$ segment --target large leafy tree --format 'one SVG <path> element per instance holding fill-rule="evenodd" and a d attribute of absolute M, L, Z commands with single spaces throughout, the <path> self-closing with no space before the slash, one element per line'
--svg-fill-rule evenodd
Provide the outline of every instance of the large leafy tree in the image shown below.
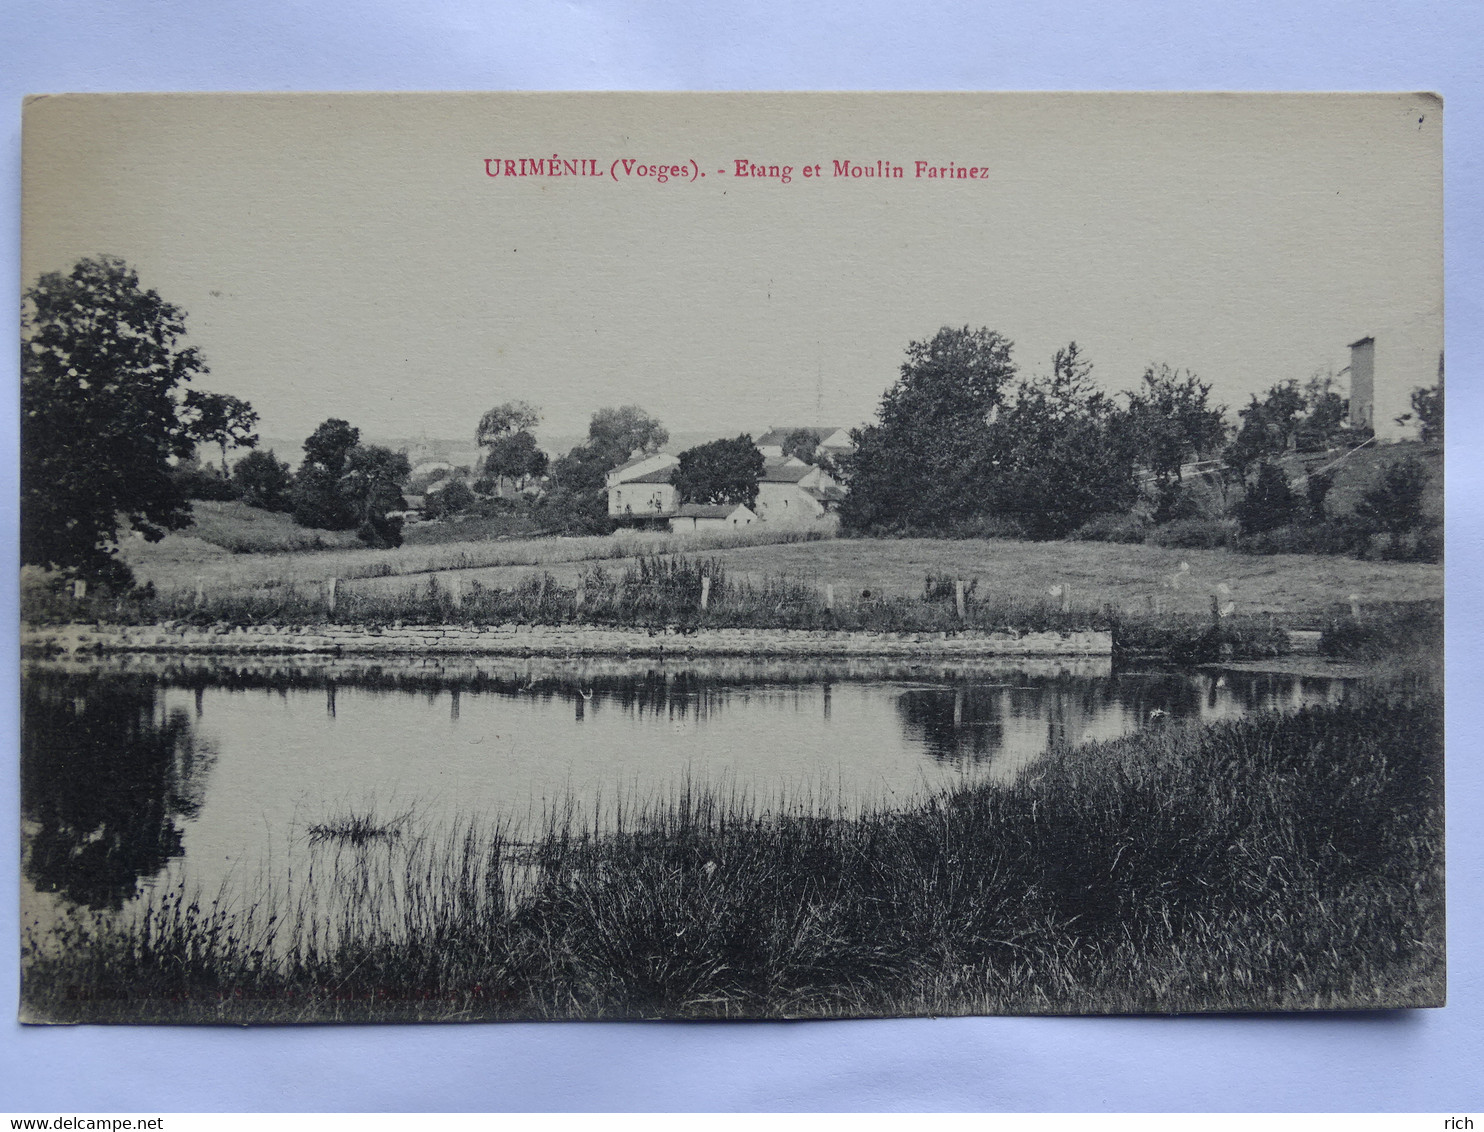
<path fill-rule="evenodd" d="M 796 458 L 808 464 L 815 464 L 819 442 L 816 435 L 811 429 L 799 428 L 788 433 L 781 446 L 783 456 Z"/>
<path fill-rule="evenodd" d="M 259 440 L 255 429 L 260 418 L 248 402 L 229 395 L 187 390 L 183 404 L 192 430 L 202 441 L 215 444 L 220 448 L 223 475 L 228 475 L 227 454 L 230 447 L 254 448 Z"/>
<path fill-rule="evenodd" d="M 1188 370 L 1178 371 L 1165 364 L 1147 366 L 1138 389 L 1128 395 L 1128 427 L 1140 461 L 1162 485 L 1180 481 L 1182 465 L 1191 460 L 1204 458 L 1220 451 L 1226 439 L 1225 406 L 1211 406 L 1209 399 L 1211 387 Z"/>
<path fill-rule="evenodd" d="M 522 482 L 545 474 L 550 458 L 540 449 L 531 433 L 523 430 L 498 436 L 490 442 L 485 460 L 485 478 L 494 477 L 499 493 L 503 495 L 503 486 L 506 479 L 512 480 L 519 486 Z"/>
<path fill-rule="evenodd" d="M 608 513 L 606 477 L 615 465 L 602 451 L 588 444 L 577 446 L 553 463 L 550 469 L 546 493 L 541 499 L 539 512 L 544 522 L 556 529 L 583 534 L 605 534 L 613 531 L 614 523 Z"/>
<path fill-rule="evenodd" d="M 353 447 L 347 454 L 339 488 L 345 504 L 355 515 L 358 537 L 369 545 L 379 547 L 395 547 L 401 544 L 402 519 L 389 516 L 388 512 L 407 508 L 401 488 L 410 474 L 410 463 L 406 454 L 375 445 Z"/>
<path fill-rule="evenodd" d="M 1348 400 L 1339 393 L 1332 371 L 1316 371 L 1306 383 L 1303 390 L 1306 412 L 1296 433 L 1298 447 L 1309 450 L 1321 450 L 1328 447 L 1339 434 L 1346 430 L 1349 406 Z"/>
<path fill-rule="evenodd" d="M 1438 444 L 1444 441 L 1444 358 L 1440 352 L 1438 367 L 1438 380 L 1436 386 L 1415 388 L 1409 397 L 1413 412 L 1397 418 L 1398 423 L 1408 423 L 1414 414 L 1420 425 L 1420 439 L 1425 444 Z"/>
<path fill-rule="evenodd" d="M 120 258 L 103 256 L 82 259 L 67 273 L 46 273 L 23 294 L 21 370 L 21 561 L 76 574 L 127 582 L 130 574 L 114 554 L 121 519 L 152 542 L 190 523 L 190 513 L 184 492 L 171 476 L 171 461 L 189 457 L 199 439 L 180 403 L 184 385 L 208 370 L 198 350 L 184 344 L 186 312 L 141 286 L 136 272 Z"/>
<path fill-rule="evenodd" d="M 1307 406 L 1306 398 L 1294 379 L 1271 386 L 1261 400 L 1253 394 L 1247 407 L 1238 412 L 1243 423 L 1225 453 L 1226 464 L 1244 478 L 1255 465 L 1278 458 L 1285 452 L 1301 425 Z"/>
<path fill-rule="evenodd" d="M 342 419 L 330 418 L 321 424 L 304 442 L 304 459 L 293 484 L 292 505 L 294 521 L 302 526 L 320 529 L 337 530 L 353 529 L 360 524 L 360 513 L 342 491 L 341 480 L 345 474 L 348 455 L 359 443 L 360 431 Z"/>
<path fill-rule="evenodd" d="M 882 396 L 878 423 L 851 433 L 857 450 L 842 463 L 851 492 L 841 507 L 842 521 L 856 529 L 947 529 L 981 510 L 991 418 L 1015 372 L 1011 341 L 993 330 L 944 327 L 929 341 L 909 343 L 898 381 Z"/>
<path fill-rule="evenodd" d="M 1093 385 L 1090 365 L 1074 341 L 1055 353 L 1050 374 L 1023 381 L 991 425 L 989 443 L 991 457 L 986 476 L 986 500 L 992 512 L 1012 518 L 1030 535 L 1039 538 L 1061 537 L 1098 514 L 1120 512 L 1131 506 L 1137 495 L 1134 454 L 1125 420 L 1113 401 Z"/>
<path fill-rule="evenodd" d="M 482 447 L 486 446 L 494 439 L 507 434 L 534 428 L 540 421 L 540 411 L 524 401 L 510 401 L 494 407 L 483 414 L 476 429 L 476 443 Z"/>
<path fill-rule="evenodd" d="M 640 406 L 602 407 L 592 415 L 588 431 L 588 444 L 616 466 L 626 461 L 636 452 L 647 455 L 660 451 L 669 439 L 668 433 L 657 419 L 650 416 Z"/>
<path fill-rule="evenodd" d="M 492 480 L 498 493 L 502 494 L 506 478 L 520 479 L 530 475 L 540 475 L 545 469 L 545 459 L 530 431 L 540 422 L 540 411 L 525 401 L 510 401 L 494 407 L 483 414 L 476 428 L 476 445 L 487 450 L 483 459 L 482 480 L 486 485 Z"/>
<path fill-rule="evenodd" d="M 683 503 L 716 504 L 742 503 L 751 506 L 757 499 L 759 478 L 764 469 L 764 458 L 749 435 L 742 434 L 735 438 L 714 441 L 682 452 L 671 479 Z"/>
<path fill-rule="evenodd" d="M 608 533 L 614 529 L 614 521 L 608 513 L 606 479 L 608 473 L 628 460 L 633 453 L 651 454 L 659 451 L 668 441 L 668 434 L 659 421 L 637 406 L 601 407 L 591 416 L 586 443 L 577 446 L 550 466 L 547 488 L 540 505 L 540 512 L 545 522 L 556 528 L 577 533 Z"/>

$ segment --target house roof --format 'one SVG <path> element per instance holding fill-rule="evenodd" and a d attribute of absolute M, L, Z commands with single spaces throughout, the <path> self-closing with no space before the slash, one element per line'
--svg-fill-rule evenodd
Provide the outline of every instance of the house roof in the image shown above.
<path fill-rule="evenodd" d="M 781 446 L 790 434 L 799 431 L 803 431 L 813 434 L 818 444 L 837 432 L 844 431 L 838 426 L 788 426 L 786 427 L 774 427 L 755 440 L 756 446 Z"/>
<path fill-rule="evenodd" d="M 609 474 L 618 474 L 661 455 L 673 462 L 678 462 L 675 457 L 663 452 L 638 455 L 624 462 L 612 470 Z"/>
<path fill-rule="evenodd" d="M 655 470 L 639 475 L 626 478 L 620 482 L 624 484 L 670 484 L 673 473 L 673 466 L 668 465 Z"/>
<path fill-rule="evenodd" d="M 753 514 L 744 504 L 736 503 L 734 504 L 684 504 L 679 507 L 676 516 L 682 518 L 712 518 L 721 519 L 728 518 L 740 510 Z"/>
<path fill-rule="evenodd" d="M 797 483 L 816 470 L 813 466 L 799 462 L 799 463 L 771 462 L 765 462 L 763 473 L 759 477 L 759 483 Z"/>
<path fill-rule="evenodd" d="M 821 502 L 839 502 L 845 498 L 846 494 L 841 488 L 831 485 L 820 487 L 807 487 L 802 490 Z"/>

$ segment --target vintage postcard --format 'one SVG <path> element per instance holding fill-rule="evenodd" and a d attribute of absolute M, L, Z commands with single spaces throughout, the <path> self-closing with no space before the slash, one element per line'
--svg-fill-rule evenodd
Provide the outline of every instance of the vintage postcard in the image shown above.
<path fill-rule="evenodd" d="M 230 1022 L 811 1017 L 1331 1010 L 1444 1003 L 1442 103 L 1428 93 L 1341 95 L 665 94 L 56 95 L 25 105 L 22 342 L 22 1001 L 27 1022 Z"/>

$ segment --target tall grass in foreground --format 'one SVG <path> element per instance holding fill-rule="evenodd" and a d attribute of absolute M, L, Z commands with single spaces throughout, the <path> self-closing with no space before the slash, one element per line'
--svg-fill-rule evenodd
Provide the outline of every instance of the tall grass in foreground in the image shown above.
<path fill-rule="evenodd" d="M 840 1016 L 882 1013 L 1057 1012 L 1319 1009 L 1441 1003 L 1443 950 L 1441 697 L 1424 684 L 1398 679 L 1353 703 L 1188 729 L 1151 730 L 1122 740 L 1054 751 L 1006 787 L 976 786 L 934 796 L 909 809 L 847 815 L 786 806 L 780 811 L 698 790 L 632 812 L 600 832 L 569 812 L 518 844 L 506 829 L 473 824 L 447 835 L 337 841 L 335 867 L 294 892 L 246 892 L 206 910 L 179 892 L 151 896 L 142 916 L 79 916 L 25 941 L 23 1000 L 27 1017 L 57 1020 L 258 1020 Z"/>

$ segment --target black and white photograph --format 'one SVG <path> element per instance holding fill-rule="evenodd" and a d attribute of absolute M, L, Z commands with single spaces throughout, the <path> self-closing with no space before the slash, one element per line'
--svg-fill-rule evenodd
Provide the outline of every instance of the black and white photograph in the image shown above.
<path fill-rule="evenodd" d="M 1443 99 L 1433 94 L 503 94 L 61 94 L 24 107 L 20 386 L 21 1020 L 33 1023 L 459 1022 L 1375 1011 L 1444 1005 L 1443 483 Z"/>

